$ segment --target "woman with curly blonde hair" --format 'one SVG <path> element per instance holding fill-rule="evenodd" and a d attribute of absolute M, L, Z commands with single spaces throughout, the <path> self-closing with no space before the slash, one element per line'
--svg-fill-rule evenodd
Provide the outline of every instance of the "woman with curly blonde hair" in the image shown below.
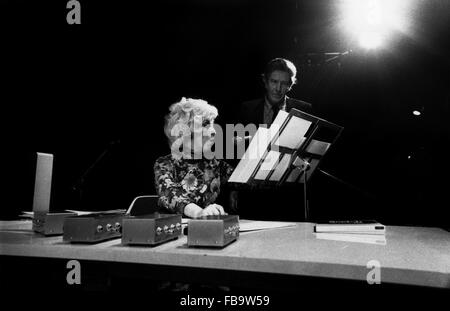
<path fill-rule="evenodd" d="M 170 106 L 170 111 L 166 118 L 164 130 L 171 147 L 171 154 L 158 158 L 154 166 L 156 190 L 159 196 L 159 205 L 168 212 L 181 214 L 185 216 L 194 218 L 204 216 L 226 214 L 224 207 L 216 203 L 219 196 L 233 170 L 231 166 L 225 162 L 214 157 L 211 150 L 215 138 L 214 121 L 218 114 L 217 108 L 200 99 L 183 98 L 180 101 Z M 234 201 L 229 206 L 235 206 Z"/>

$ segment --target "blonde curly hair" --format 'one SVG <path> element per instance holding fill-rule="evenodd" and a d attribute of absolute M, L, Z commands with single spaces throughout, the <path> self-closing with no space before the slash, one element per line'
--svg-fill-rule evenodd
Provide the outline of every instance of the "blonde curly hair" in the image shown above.
<path fill-rule="evenodd" d="M 169 141 L 170 146 L 180 135 L 178 134 L 183 132 L 183 128 L 193 129 L 193 125 L 194 117 L 200 117 L 204 120 L 214 120 L 218 115 L 218 109 L 206 101 L 201 99 L 195 99 L 182 97 L 180 101 L 173 104 L 169 107 L 169 114 L 166 116 L 165 121 L 164 131 Z M 173 135 L 174 128 L 177 135 Z M 181 130 L 176 130 L 177 126 Z"/>

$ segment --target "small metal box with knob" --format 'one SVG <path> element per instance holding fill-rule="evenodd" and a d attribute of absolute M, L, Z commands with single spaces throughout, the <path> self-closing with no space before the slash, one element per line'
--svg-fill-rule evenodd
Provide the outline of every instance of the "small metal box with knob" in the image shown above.
<path fill-rule="evenodd" d="M 139 245 L 157 245 L 172 240 L 176 239 L 182 234 L 182 219 L 181 215 L 175 214 L 164 214 L 155 213 L 147 215 L 128 216 L 123 219 L 122 230 L 122 244 Z"/>
<path fill-rule="evenodd" d="M 95 214 L 76 216 L 65 218 L 63 228 L 63 241 L 72 243 L 76 242 L 85 243 L 96 243 L 115 238 L 120 238 L 121 234 L 122 220 L 125 214 L 123 213 L 95 213 Z"/>
<path fill-rule="evenodd" d="M 239 216 L 235 215 L 219 215 L 217 216 L 206 216 L 189 220 L 188 227 L 188 246 L 213 247 L 223 247 L 238 239 L 239 235 Z"/>

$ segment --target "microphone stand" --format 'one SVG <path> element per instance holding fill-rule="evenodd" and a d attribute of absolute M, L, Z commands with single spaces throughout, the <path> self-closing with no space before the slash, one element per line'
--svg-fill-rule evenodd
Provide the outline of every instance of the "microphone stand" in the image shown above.
<path fill-rule="evenodd" d="M 304 188 L 303 186 L 304 196 L 304 209 L 305 221 L 309 222 L 309 209 L 307 195 L 307 172 L 308 171 L 304 170 L 303 175 L 303 180 Z"/>
<path fill-rule="evenodd" d="M 298 163 L 294 163 L 295 166 L 300 169 L 303 173 L 303 181 L 304 203 L 304 211 L 305 221 L 310 221 L 310 215 L 308 198 L 307 179 L 307 172 L 310 167 L 310 163 L 304 159 L 300 159 Z M 322 174 L 329 177 L 342 184 L 358 192 L 363 193 L 367 197 L 372 199 L 376 198 L 371 194 L 345 181 L 327 172 L 320 169 L 316 169 Z"/>
<path fill-rule="evenodd" d="M 338 182 L 354 190 L 363 194 L 367 197 L 371 199 L 375 199 L 375 196 L 359 188 L 354 185 L 347 182 L 329 173 L 320 169 L 317 169 L 318 171 L 324 175 L 329 177 Z"/>
<path fill-rule="evenodd" d="M 77 180 L 73 185 L 72 188 L 73 191 L 78 193 L 78 197 L 79 203 L 81 203 L 83 199 L 83 190 L 84 184 L 86 179 L 92 171 L 103 159 L 111 150 L 114 146 L 120 144 L 120 140 L 114 140 L 116 141 L 111 141 L 103 151 L 95 160 L 83 173 Z"/>
<path fill-rule="evenodd" d="M 309 221 L 309 209 L 307 195 L 307 172 L 310 167 L 310 163 L 306 160 L 298 157 L 298 161 L 296 161 L 292 164 L 295 166 L 299 169 L 300 169 L 303 174 L 303 182 L 304 202 L 304 211 L 305 221 Z"/>
<path fill-rule="evenodd" d="M 307 59 L 307 63 L 311 63 L 314 58 L 316 60 L 318 64 L 326 64 L 332 62 L 341 58 L 344 56 L 348 55 L 354 51 L 351 50 L 346 50 L 348 51 L 340 52 L 335 52 L 315 53 L 309 53 L 303 54 Z"/>

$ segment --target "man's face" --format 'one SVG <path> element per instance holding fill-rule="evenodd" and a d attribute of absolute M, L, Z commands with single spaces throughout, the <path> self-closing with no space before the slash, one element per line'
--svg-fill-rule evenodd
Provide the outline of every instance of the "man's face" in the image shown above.
<path fill-rule="evenodd" d="M 291 80 L 290 74 L 288 72 L 280 71 L 276 70 L 271 73 L 269 77 L 264 77 L 263 79 L 266 91 L 266 96 L 268 100 L 272 105 L 280 103 L 284 99 L 287 92 L 290 91 L 292 85 Z"/>

